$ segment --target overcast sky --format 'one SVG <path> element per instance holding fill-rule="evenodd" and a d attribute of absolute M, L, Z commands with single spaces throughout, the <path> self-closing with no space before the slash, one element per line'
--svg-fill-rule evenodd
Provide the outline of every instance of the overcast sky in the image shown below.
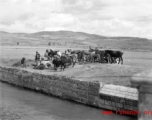
<path fill-rule="evenodd" d="M 152 38 L 152 0 L 0 0 L 0 30 L 8 32 L 29 32 L 27 33 L 42 31 L 49 31 L 68 30 L 99 34 L 104 36 L 130 36 L 141 37 Z"/>

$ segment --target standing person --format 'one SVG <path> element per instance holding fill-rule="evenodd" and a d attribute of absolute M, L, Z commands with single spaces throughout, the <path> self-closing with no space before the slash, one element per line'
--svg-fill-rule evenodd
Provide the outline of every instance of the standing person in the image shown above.
<path fill-rule="evenodd" d="M 49 53 L 49 51 L 47 49 L 44 55 L 44 57 L 48 60 L 50 60 Z"/>
<path fill-rule="evenodd" d="M 24 56 L 21 60 L 21 64 L 22 68 L 26 68 L 26 58 Z"/>
<path fill-rule="evenodd" d="M 41 58 L 39 53 L 36 51 L 36 53 L 35 60 L 37 66 L 40 62 L 40 58 Z"/>
<path fill-rule="evenodd" d="M 92 49 L 90 45 L 89 47 L 89 51 L 93 50 Z"/>

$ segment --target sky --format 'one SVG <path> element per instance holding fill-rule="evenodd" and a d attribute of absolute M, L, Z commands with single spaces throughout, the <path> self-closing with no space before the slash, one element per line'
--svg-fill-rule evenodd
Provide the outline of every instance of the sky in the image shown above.
<path fill-rule="evenodd" d="M 152 0 L 0 0 L 0 31 L 12 32 L 14 33 L 19 32 L 30 33 L 42 31 L 56 31 L 63 30 L 85 32 L 93 34 L 98 34 L 104 36 L 128 36 L 137 37 L 152 38 Z"/>

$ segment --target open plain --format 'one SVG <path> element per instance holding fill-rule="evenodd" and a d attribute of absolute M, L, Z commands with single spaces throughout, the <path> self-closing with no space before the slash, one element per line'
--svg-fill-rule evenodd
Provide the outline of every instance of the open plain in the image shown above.
<path fill-rule="evenodd" d="M 130 80 L 132 76 L 136 73 L 149 69 L 152 65 L 152 52 L 140 52 L 124 51 L 123 60 L 124 58 L 124 63 L 123 65 L 119 64 L 96 63 L 76 63 L 75 67 L 70 66 L 63 71 L 61 72 L 59 68 L 58 71 L 54 71 L 53 67 L 52 65 L 49 69 L 41 70 L 35 70 L 31 64 L 35 63 L 34 62 L 35 51 L 37 51 L 43 56 L 46 49 L 57 49 L 62 51 L 66 48 L 46 47 L 30 47 L 6 46 L 1 46 L 0 55 L 0 64 L 3 66 L 8 66 L 12 68 L 14 64 L 19 62 L 22 57 L 26 57 L 27 61 L 27 68 L 23 68 L 28 70 L 31 71 L 49 74 L 58 74 L 77 78 L 77 79 L 93 81 L 100 81 L 104 83 L 119 85 L 130 86 Z M 17 65 L 13 67 L 16 67 L 23 69 L 20 67 L 22 66 Z"/>

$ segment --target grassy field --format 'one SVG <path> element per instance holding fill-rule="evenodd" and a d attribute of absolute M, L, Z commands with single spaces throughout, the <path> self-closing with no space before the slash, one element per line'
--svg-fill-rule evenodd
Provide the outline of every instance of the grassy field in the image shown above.
<path fill-rule="evenodd" d="M 47 74 L 56 74 L 74 77 L 78 79 L 84 80 L 95 81 L 100 81 L 105 83 L 119 85 L 130 86 L 130 80 L 132 76 L 136 73 L 149 69 L 152 67 L 152 53 L 151 51 L 147 52 L 123 51 L 124 53 L 123 57 L 124 61 L 124 65 L 112 64 L 90 63 L 86 63 L 82 64 L 83 63 L 77 63 L 73 69 L 70 65 L 68 68 L 66 68 L 64 72 L 60 72 L 60 69 L 56 72 L 54 71 L 52 66 L 50 69 L 42 70 L 34 70 L 31 65 L 34 61 L 35 52 L 37 51 L 43 56 L 46 49 L 55 49 L 63 51 L 65 50 L 65 47 L 39 47 L 19 46 L 1 46 L 0 49 L 0 65 L 7 66 L 11 66 L 15 63 L 19 61 L 22 57 L 26 57 L 28 66 L 26 69 L 33 72 L 37 72 Z M 19 68 L 21 68 L 20 65 Z"/>

